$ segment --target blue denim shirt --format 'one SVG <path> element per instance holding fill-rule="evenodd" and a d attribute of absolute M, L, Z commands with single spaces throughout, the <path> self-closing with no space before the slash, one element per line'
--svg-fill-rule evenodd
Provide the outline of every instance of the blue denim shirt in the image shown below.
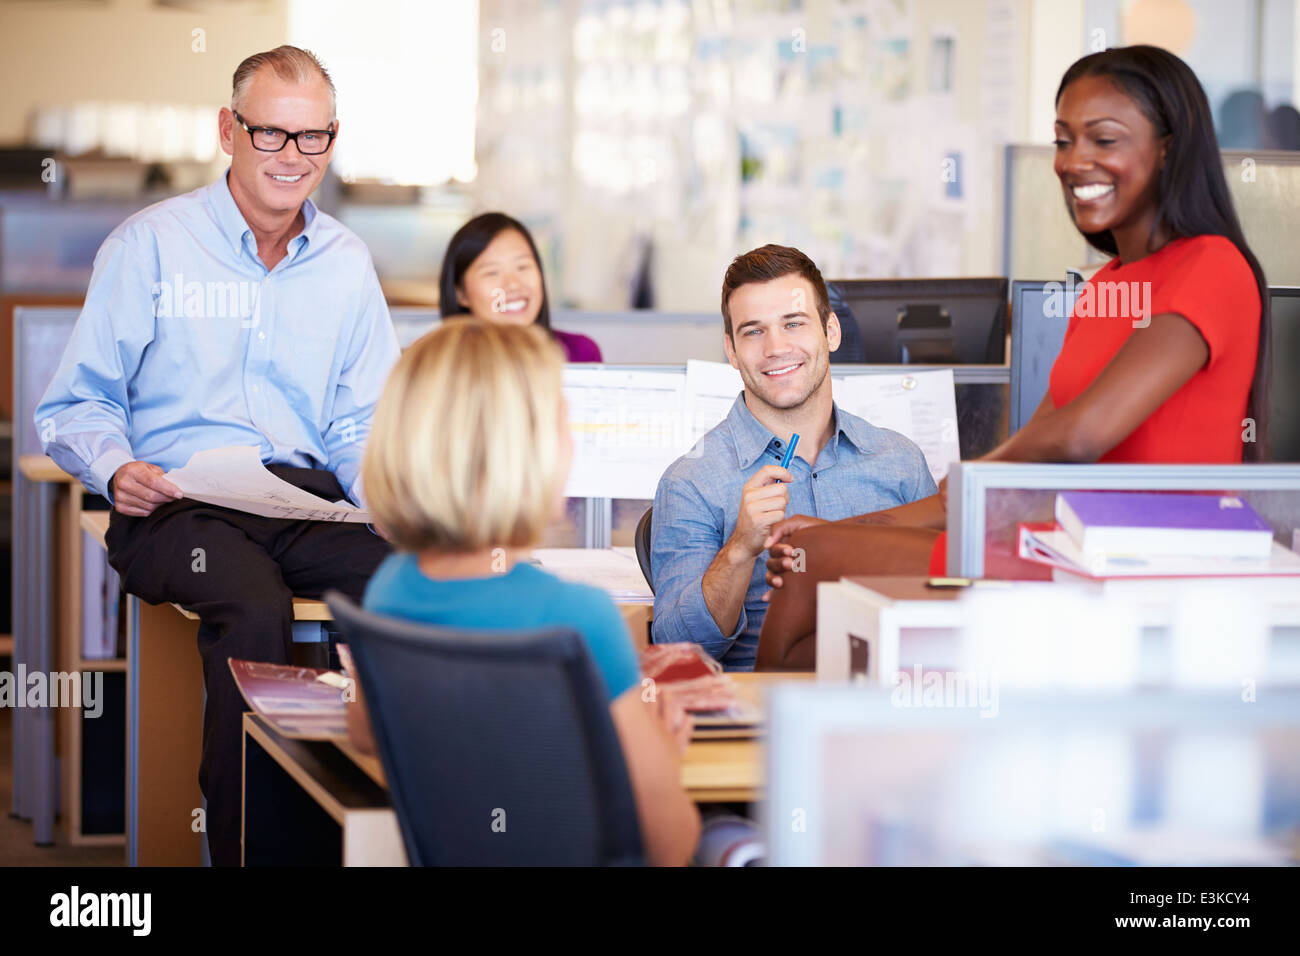
<path fill-rule="evenodd" d="M 653 637 L 655 643 L 695 641 L 730 670 L 752 670 L 766 608 L 764 603 L 766 551 L 756 560 L 738 623 L 730 634 L 722 634 L 705 604 L 702 588 L 703 575 L 736 527 L 743 485 L 765 464 L 780 464 L 784 445 L 751 414 L 740 394 L 725 420 L 701 438 L 693 450 L 672 464 L 658 483 L 652 523 L 652 567 L 655 586 Z M 797 455 L 788 467 L 792 474 L 787 515 L 804 514 L 832 521 L 903 504 L 934 494 L 937 489 L 920 448 L 900 433 L 877 427 L 833 405 L 835 428 L 813 466 Z"/>

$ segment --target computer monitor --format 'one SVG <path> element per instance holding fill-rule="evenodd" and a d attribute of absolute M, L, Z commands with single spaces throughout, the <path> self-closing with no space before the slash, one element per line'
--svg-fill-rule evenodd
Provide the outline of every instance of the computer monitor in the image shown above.
<path fill-rule="evenodd" d="M 1046 393 L 1051 369 L 1062 346 L 1070 312 L 1079 286 L 1072 282 L 1016 281 L 1011 284 L 1012 315 L 1009 432 L 1014 433 L 1028 421 Z M 1269 408 L 1269 434 L 1272 461 L 1290 463 L 1300 462 L 1300 287 L 1270 287 L 1272 371 Z"/>
<path fill-rule="evenodd" d="M 1272 368 L 1269 408 L 1269 435 L 1272 461 L 1289 463 L 1300 462 L 1300 287 L 1270 287 Z"/>
<path fill-rule="evenodd" d="M 1008 281 L 1004 277 L 983 278 L 832 280 L 840 288 L 861 333 L 865 364 L 1004 364 Z"/>
<path fill-rule="evenodd" d="M 1069 318 L 1080 285 L 1071 280 L 1033 281 L 1015 280 L 1011 285 L 1011 390 L 1008 428 L 1010 433 L 1017 431 L 1029 420 L 1047 391 L 1051 368 L 1062 346 Z"/>

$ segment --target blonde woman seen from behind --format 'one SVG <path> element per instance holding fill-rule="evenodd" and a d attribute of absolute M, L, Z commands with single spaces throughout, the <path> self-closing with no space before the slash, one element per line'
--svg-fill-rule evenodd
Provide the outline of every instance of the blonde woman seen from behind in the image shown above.
<path fill-rule="evenodd" d="M 609 695 L 612 719 L 621 744 L 637 806 L 646 860 L 654 865 L 681 865 L 689 860 L 699 837 L 699 814 L 680 784 L 680 754 L 690 736 L 690 719 L 671 703 L 643 703 L 636 656 L 621 614 L 602 590 L 560 580 L 524 560 L 560 511 L 573 452 L 561 382 L 564 354 L 542 328 L 451 319 L 407 349 L 392 374 L 377 408 L 363 463 L 363 484 L 376 521 L 398 550 L 378 570 L 366 590 L 365 607 L 378 613 L 459 629 L 493 631 L 570 625 L 583 637 Z"/>

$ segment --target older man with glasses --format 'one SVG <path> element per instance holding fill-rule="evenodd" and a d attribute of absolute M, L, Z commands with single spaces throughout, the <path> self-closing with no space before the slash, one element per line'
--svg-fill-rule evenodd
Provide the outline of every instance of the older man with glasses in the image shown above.
<path fill-rule="evenodd" d="M 338 132 L 333 83 L 312 53 L 283 46 L 245 59 L 234 74 L 231 108 L 220 110 L 218 131 L 231 168 L 210 186 L 151 206 L 118 225 L 99 250 L 83 309 L 68 348 L 36 414 L 37 427 L 53 460 L 115 506 L 107 536 L 109 557 L 128 591 L 151 603 L 176 602 L 196 612 L 207 693 L 200 783 L 208 804 L 207 837 L 214 864 L 240 864 L 241 699 L 227 663 L 231 657 L 288 664 L 292 638 L 292 595 L 317 596 L 334 587 L 359 599 L 369 576 L 390 549 L 365 525 L 271 519 L 187 500 L 163 475 L 201 450 L 237 445 L 258 446 L 263 463 L 282 479 L 332 502 L 346 496 L 362 504 L 358 469 L 373 410 L 399 349 L 369 253 L 360 239 L 308 200 L 327 169 Z"/>

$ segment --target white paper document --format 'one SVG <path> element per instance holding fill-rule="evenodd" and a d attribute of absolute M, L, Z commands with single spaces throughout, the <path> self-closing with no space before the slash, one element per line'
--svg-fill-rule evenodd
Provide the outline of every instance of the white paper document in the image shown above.
<path fill-rule="evenodd" d="M 726 418 L 744 386 L 740 373 L 728 364 L 689 359 L 686 368 L 686 386 L 685 409 L 689 442 L 692 446 L 706 433 Z"/>
<path fill-rule="evenodd" d="M 833 377 L 833 396 L 840 407 L 874 425 L 896 431 L 910 439 L 922 450 L 936 483 L 945 477 L 951 465 L 960 459 L 953 373 L 951 369 L 861 374 Z"/>
<path fill-rule="evenodd" d="M 923 452 L 936 483 L 946 475 L 952 463 L 960 459 L 953 373 L 951 369 L 912 371 L 901 369 L 897 372 L 832 375 L 833 398 L 841 408 L 866 420 L 871 424 L 899 432 L 917 444 Z M 689 444 L 693 445 L 702 435 L 725 419 L 743 385 L 740 373 L 727 364 L 692 360 L 687 363 L 684 408 Z"/>
<path fill-rule="evenodd" d="M 345 501 L 330 503 L 277 477 L 263 466 L 258 446 L 233 446 L 196 452 L 185 466 L 168 471 L 164 477 L 180 488 L 186 497 L 215 505 L 262 516 L 298 520 L 370 523 L 371 515 Z"/>
<path fill-rule="evenodd" d="M 611 599 L 620 604 L 653 604 L 653 595 L 642 573 L 633 548 L 590 549 L 586 548 L 555 548 L 551 549 L 537 549 L 532 553 L 543 569 L 563 579 L 599 588 L 607 592 Z"/>
<path fill-rule="evenodd" d="M 641 499 L 653 499 L 660 475 L 690 447 L 683 430 L 683 399 L 685 376 L 679 371 L 645 371 L 610 369 L 585 369 L 565 368 L 563 382 L 574 443 L 574 456 L 565 496 Z"/>

